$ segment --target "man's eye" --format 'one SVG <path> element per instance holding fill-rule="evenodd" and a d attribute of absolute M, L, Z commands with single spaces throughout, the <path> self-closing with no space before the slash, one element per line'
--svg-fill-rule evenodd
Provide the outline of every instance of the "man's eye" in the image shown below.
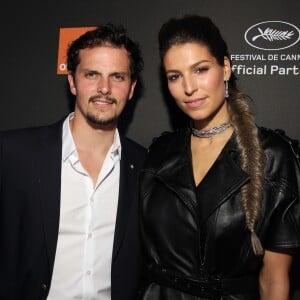
<path fill-rule="evenodd" d="M 85 75 L 86 78 L 95 78 L 97 74 L 94 72 L 87 72 Z"/>
<path fill-rule="evenodd" d="M 125 79 L 125 75 L 124 74 L 120 74 L 116 73 L 118 74 L 113 74 L 113 76 L 112 76 L 114 80 L 119 81 L 123 81 Z"/>

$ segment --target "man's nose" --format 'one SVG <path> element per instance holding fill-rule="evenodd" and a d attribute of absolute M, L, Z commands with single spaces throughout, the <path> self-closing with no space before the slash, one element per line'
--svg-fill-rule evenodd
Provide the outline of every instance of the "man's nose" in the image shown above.
<path fill-rule="evenodd" d="M 105 95 L 110 94 L 111 90 L 111 87 L 110 82 L 108 78 L 101 78 L 98 83 L 97 92 L 103 95 Z"/>

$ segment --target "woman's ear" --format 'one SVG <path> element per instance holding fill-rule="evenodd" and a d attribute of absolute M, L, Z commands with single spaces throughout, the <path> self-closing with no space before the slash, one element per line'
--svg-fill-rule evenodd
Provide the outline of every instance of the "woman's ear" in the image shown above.
<path fill-rule="evenodd" d="M 224 56 L 224 81 L 229 80 L 232 72 L 231 69 L 231 64 L 229 58 L 226 56 Z"/>

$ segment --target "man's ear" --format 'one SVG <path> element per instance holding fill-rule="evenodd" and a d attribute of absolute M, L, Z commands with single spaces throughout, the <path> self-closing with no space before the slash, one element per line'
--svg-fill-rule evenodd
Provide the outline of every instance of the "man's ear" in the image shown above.
<path fill-rule="evenodd" d="M 76 95 L 76 90 L 75 79 L 73 74 L 69 72 L 68 74 L 68 78 L 69 86 L 70 90 L 73 95 Z"/>
<path fill-rule="evenodd" d="M 133 96 L 137 81 L 136 79 L 134 80 L 132 80 L 129 94 L 128 100 L 131 100 Z"/>

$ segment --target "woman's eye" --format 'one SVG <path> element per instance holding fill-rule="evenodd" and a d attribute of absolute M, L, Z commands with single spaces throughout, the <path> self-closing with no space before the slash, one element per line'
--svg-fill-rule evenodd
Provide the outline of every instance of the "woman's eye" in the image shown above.
<path fill-rule="evenodd" d="M 173 75 L 168 75 L 167 77 L 168 81 L 175 81 L 179 78 L 179 74 L 171 74 Z"/>
<path fill-rule="evenodd" d="M 196 73 L 199 74 L 201 74 L 207 71 L 208 71 L 209 68 L 207 67 L 200 67 L 196 69 Z"/>

